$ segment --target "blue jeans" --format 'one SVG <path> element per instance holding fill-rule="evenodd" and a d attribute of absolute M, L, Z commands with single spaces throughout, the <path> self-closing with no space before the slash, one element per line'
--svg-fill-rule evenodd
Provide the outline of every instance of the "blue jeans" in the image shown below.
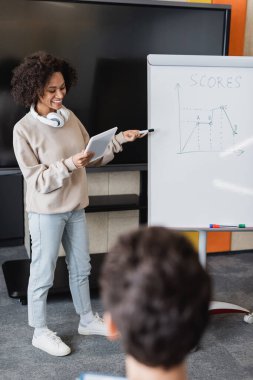
<path fill-rule="evenodd" d="M 88 250 L 88 242 L 86 220 L 84 209 L 75 211 L 55 214 L 46 214 L 28 213 L 29 226 L 32 242 L 32 260 L 30 268 L 30 275 L 28 287 L 28 321 L 30 326 L 35 327 L 42 327 L 47 325 L 46 318 L 46 304 L 48 291 L 53 284 L 54 274 L 60 246 L 62 242 L 66 255 L 66 262 L 69 273 L 69 283 L 75 309 L 78 314 L 84 314 L 91 311 L 89 284 L 88 277 L 90 273 L 90 258 Z"/>

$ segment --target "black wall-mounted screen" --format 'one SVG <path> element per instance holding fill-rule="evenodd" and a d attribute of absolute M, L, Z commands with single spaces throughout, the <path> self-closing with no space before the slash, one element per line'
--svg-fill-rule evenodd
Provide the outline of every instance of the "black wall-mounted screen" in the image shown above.
<path fill-rule="evenodd" d="M 0 167 L 8 168 L 17 166 L 12 147 L 12 130 L 15 123 L 27 110 L 15 105 L 10 94 L 10 82 L 12 69 L 27 55 L 39 50 L 45 50 L 69 61 L 77 68 L 79 79 L 77 86 L 71 89 L 65 100 L 65 105 L 73 110 L 86 127 L 91 136 L 118 125 L 119 130 L 147 128 L 147 54 L 227 55 L 230 19 L 230 6 L 153 1 L 67 1 L 15 0 L 0 0 Z M 147 162 L 147 141 L 144 139 L 125 146 L 124 151 L 116 157 L 112 164 L 142 164 Z"/>

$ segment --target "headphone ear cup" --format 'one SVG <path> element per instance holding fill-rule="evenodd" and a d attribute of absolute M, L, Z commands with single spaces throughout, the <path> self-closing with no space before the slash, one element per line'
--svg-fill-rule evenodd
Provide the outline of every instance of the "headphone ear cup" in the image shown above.
<path fill-rule="evenodd" d="M 47 114 L 46 118 L 55 123 L 55 127 L 63 127 L 64 123 L 64 119 L 63 118 L 60 114 L 55 112 L 50 112 L 52 113 Z"/>

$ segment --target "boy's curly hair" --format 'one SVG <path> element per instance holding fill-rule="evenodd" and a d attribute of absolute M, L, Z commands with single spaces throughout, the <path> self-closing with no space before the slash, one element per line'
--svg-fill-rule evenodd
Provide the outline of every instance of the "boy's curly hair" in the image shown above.
<path fill-rule="evenodd" d="M 125 352 L 139 362 L 150 367 L 161 367 L 167 370 L 183 362 L 186 356 L 198 343 L 208 322 L 211 291 L 211 279 L 199 262 L 197 253 L 186 237 L 165 227 L 152 226 L 150 227 L 143 227 L 120 236 L 115 244 L 109 251 L 105 259 L 102 270 L 100 280 L 103 301 L 106 309 L 110 314 L 120 333 Z"/>
<path fill-rule="evenodd" d="M 43 51 L 38 51 L 24 58 L 23 62 L 13 70 L 13 76 L 11 82 L 12 90 L 11 92 L 13 97 L 16 102 L 26 107 L 30 107 L 33 104 L 37 104 L 39 97 L 43 95 L 44 89 L 46 84 L 54 72 L 61 72 L 65 81 L 67 93 L 73 84 L 74 85 L 77 81 L 77 75 L 76 71 L 69 63 L 62 59 L 55 57 L 50 54 Z"/>

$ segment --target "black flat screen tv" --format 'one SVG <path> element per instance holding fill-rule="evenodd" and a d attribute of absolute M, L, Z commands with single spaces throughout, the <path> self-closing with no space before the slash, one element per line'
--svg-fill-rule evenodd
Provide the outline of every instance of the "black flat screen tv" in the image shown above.
<path fill-rule="evenodd" d="M 0 154 L 0 168 L 8 168 L 17 167 L 12 147 L 12 132 L 15 122 L 28 111 L 16 105 L 10 96 L 10 81 L 13 68 L 27 55 L 39 50 L 44 50 L 68 60 L 76 67 L 79 78 L 77 86 L 71 89 L 65 100 L 65 105 L 73 110 L 86 127 L 91 136 L 118 125 L 119 131 L 130 129 L 147 129 L 147 54 L 158 54 L 227 55 L 228 46 L 231 8 L 226 5 L 199 4 L 163 1 L 130 1 L 53 1 L 31 0 L 0 0 Z M 112 165 L 129 165 L 134 167 L 147 162 L 147 140 L 143 139 L 130 144 L 112 161 Z"/>

